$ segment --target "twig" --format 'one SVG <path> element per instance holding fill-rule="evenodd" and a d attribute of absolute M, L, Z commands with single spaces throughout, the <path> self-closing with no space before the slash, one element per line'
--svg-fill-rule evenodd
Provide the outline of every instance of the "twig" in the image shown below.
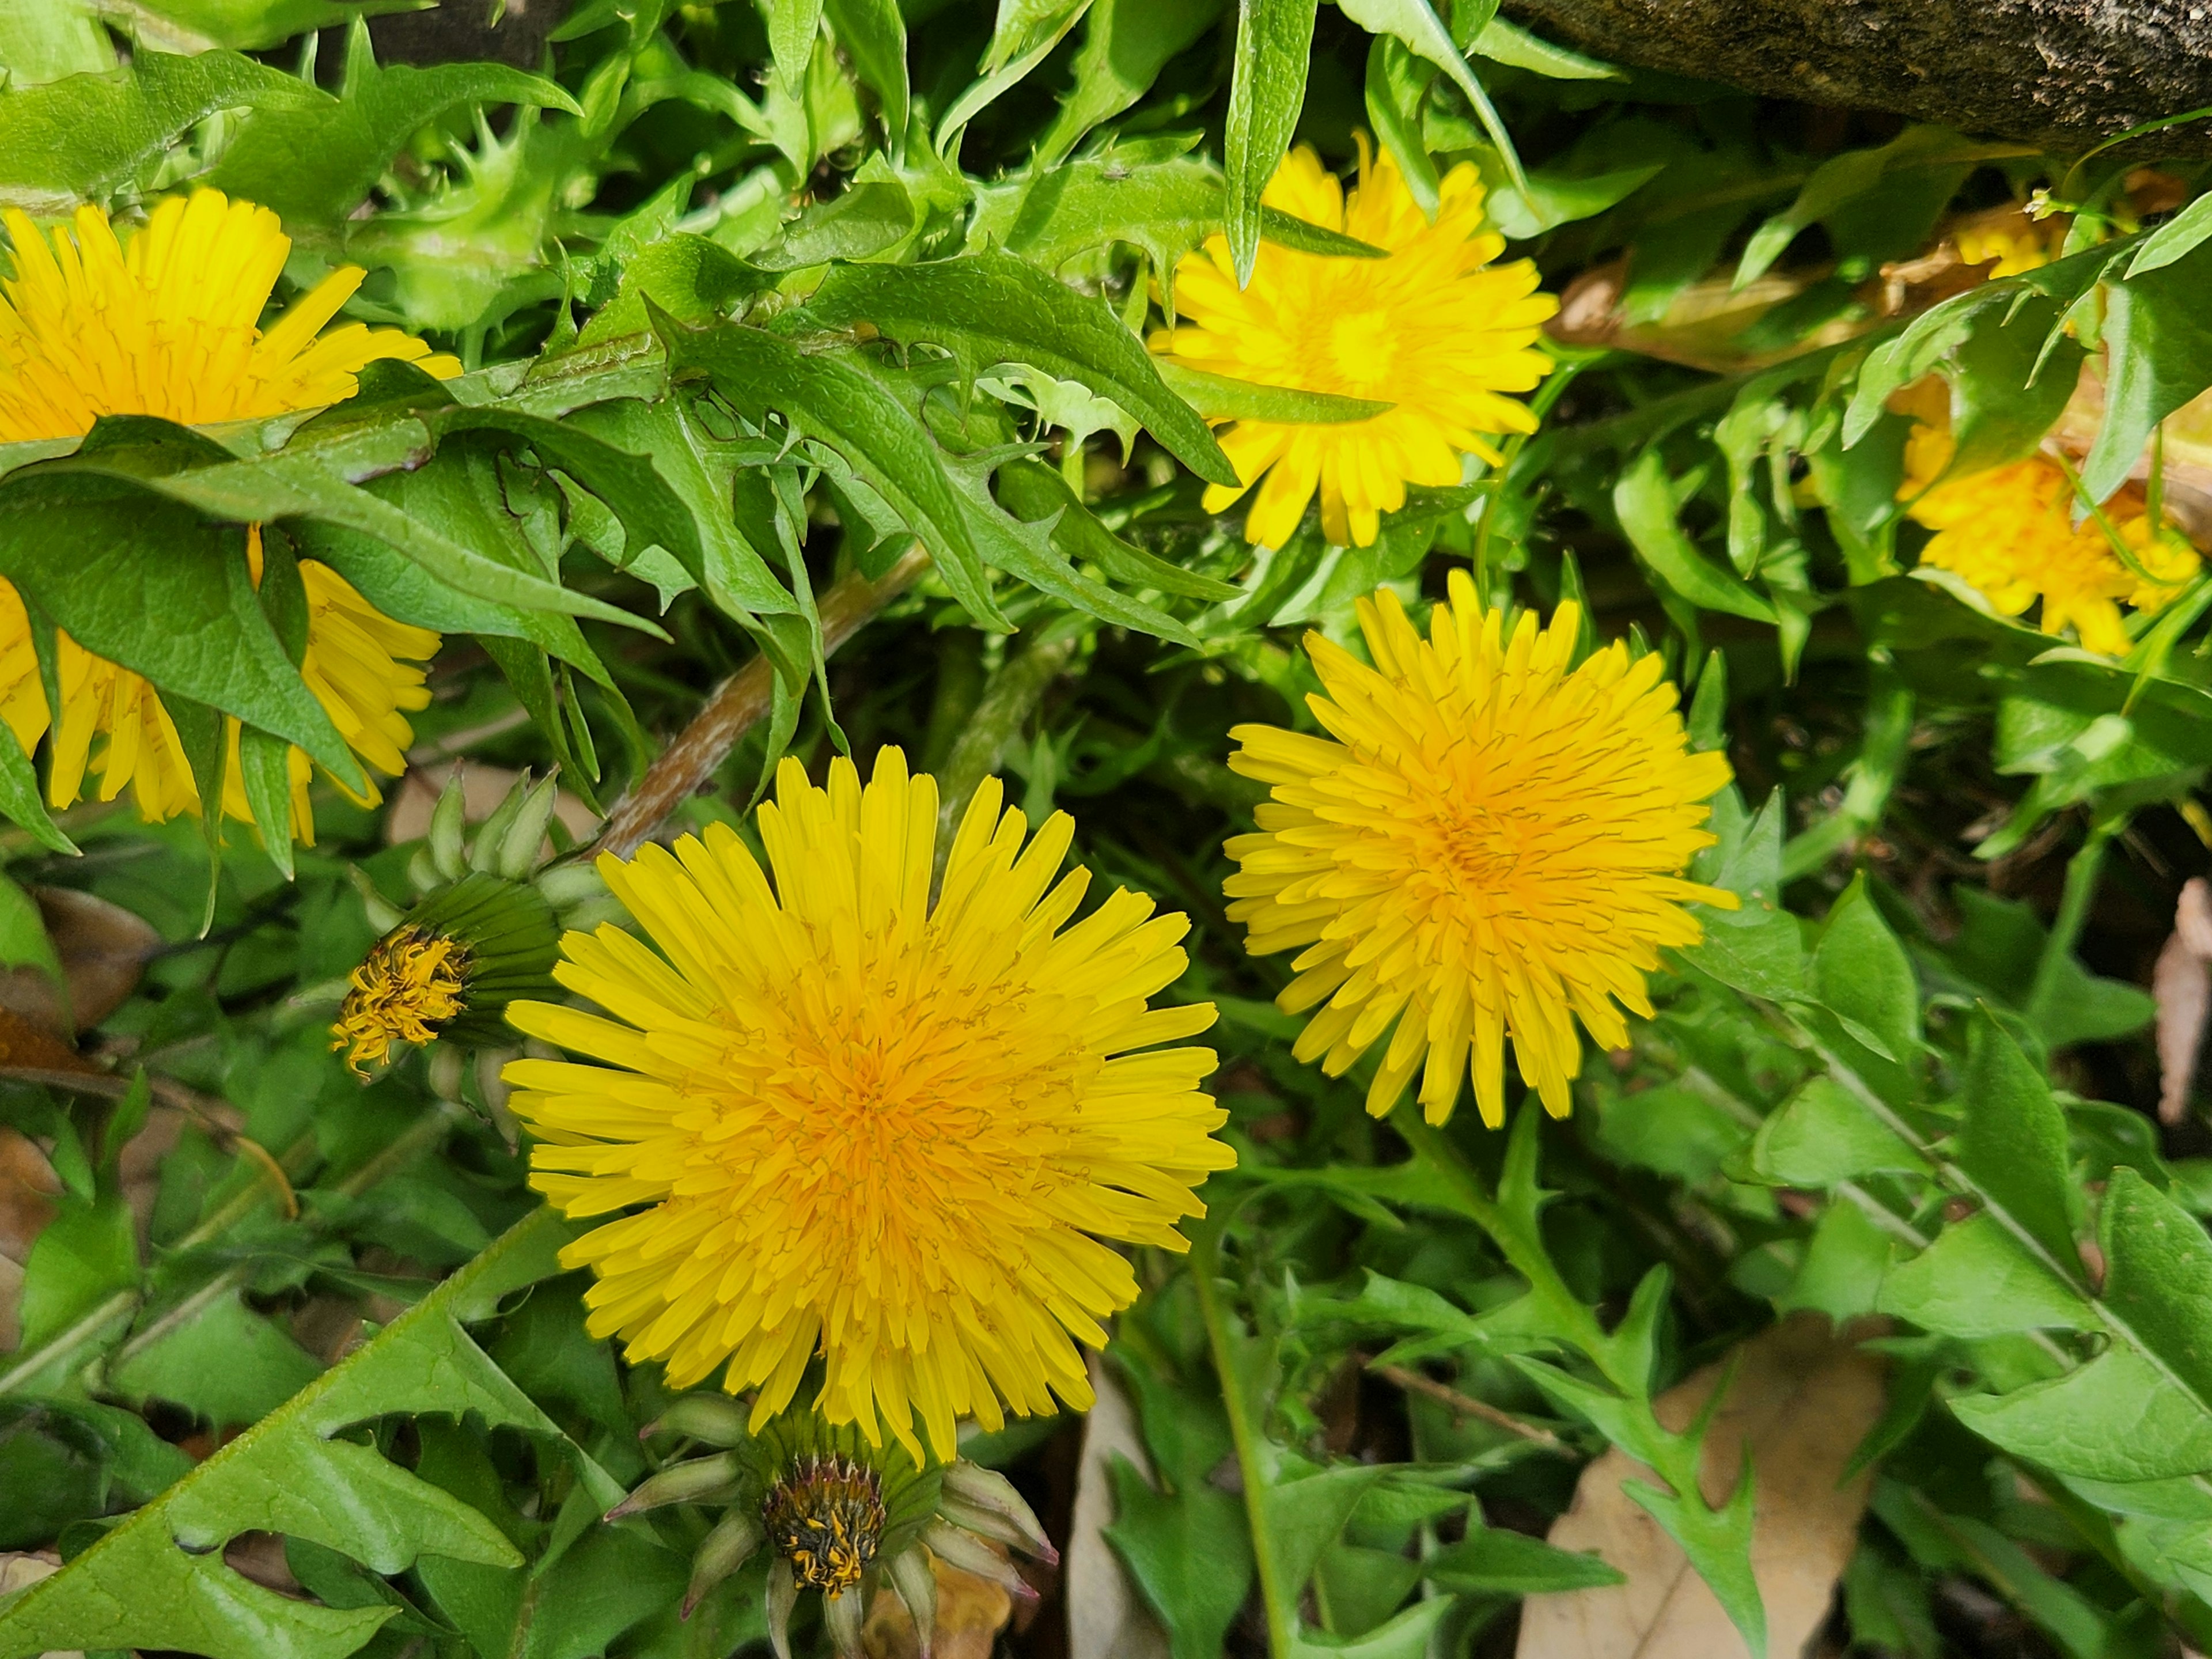
<path fill-rule="evenodd" d="M 592 850 L 629 858 L 686 799 L 705 784 L 753 725 L 768 712 L 773 696 L 773 671 L 766 658 L 757 656 L 720 686 L 678 738 L 654 761 L 635 790 L 617 805 Z M 879 580 L 872 582 L 854 571 L 839 580 L 820 599 L 819 611 L 825 654 L 832 653 L 919 577 L 930 561 L 918 548 L 907 553 Z"/>
<path fill-rule="evenodd" d="M 1459 1417 L 1474 1417 L 1566 1456 L 1575 1455 L 1573 1449 L 1553 1433 L 1525 1422 L 1480 1399 L 1461 1392 L 1420 1372 L 1402 1366 L 1368 1363 L 1367 1369 L 1374 1374 L 1410 1393 L 1419 1394 L 1444 1406 Z"/>

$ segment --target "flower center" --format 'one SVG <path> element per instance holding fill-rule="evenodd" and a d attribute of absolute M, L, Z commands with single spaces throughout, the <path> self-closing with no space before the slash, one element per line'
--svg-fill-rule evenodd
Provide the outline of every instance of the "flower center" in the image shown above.
<path fill-rule="evenodd" d="M 1389 313 L 1378 310 L 1349 310 L 1323 319 L 1328 349 L 1322 359 L 1333 366 L 1334 389 L 1352 395 L 1365 395 L 1391 384 L 1401 325 Z"/>
<path fill-rule="evenodd" d="M 772 1545 L 792 1566 L 800 1587 L 836 1595 L 855 1587 L 877 1556 L 885 1523 L 880 1475 L 872 1468 L 848 1458 L 810 1456 L 796 1463 L 770 1489 L 763 1505 L 763 1523 Z"/>
<path fill-rule="evenodd" d="M 354 973 L 334 1028 L 333 1049 L 351 1047 L 347 1063 L 358 1074 L 386 1059 L 394 1041 L 424 1044 L 434 1040 L 443 1025 L 464 1011 L 469 955 L 459 941 L 404 926 L 380 940 Z"/>

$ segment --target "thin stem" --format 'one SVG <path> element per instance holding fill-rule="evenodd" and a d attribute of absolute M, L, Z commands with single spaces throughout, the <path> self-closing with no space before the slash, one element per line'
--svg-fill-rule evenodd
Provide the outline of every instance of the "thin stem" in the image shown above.
<path fill-rule="evenodd" d="M 1435 1401 L 1460 1418 L 1473 1417 L 1545 1448 L 1570 1456 L 1577 1455 L 1556 1434 L 1526 1422 L 1480 1398 L 1464 1393 L 1411 1368 L 1369 1362 L 1365 1369 L 1402 1389 Z"/>
<path fill-rule="evenodd" d="M 684 801 L 704 786 L 752 726 L 768 713 L 773 700 L 773 670 L 765 656 L 757 656 L 720 686 L 686 728 L 652 764 L 635 791 L 617 805 L 592 850 L 629 858 Z M 916 548 L 905 555 L 879 580 L 872 582 L 856 571 L 847 574 L 822 597 L 819 608 L 824 655 L 831 653 L 915 582 L 929 565 L 928 555 Z"/>
<path fill-rule="evenodd" d="M 1271 1473 L 1265 1460 L 1258 1425 L 1250 1421 L 1249 1400 L 1241 1383 L 1228 1322 L 1232 1314 L 1223 1305 L 1219 1285 L 1219 1237 L 1226 1218 L 1225 1212 L 1193 1228 L 1189 1270 L 1222 1392 L 1236 1452 L 1267 1626 L 1270 1659 L 1290 1659 L 1296 1643 L 1295 1611 L 1280 1582 L 1265 1505 Z"/>
<path fill-rule="evenodd" d="M 2065 971 L 2085 925 L 2101 870 L 2107 844 L 2124 825 L 2124 818 L 2093 818 L 2083 844 L 2069 860 L 2059 906 L 2039 963 L 2025 1014 L 2031 1027 L 2040 1030 L 2053 1013 Z"/>

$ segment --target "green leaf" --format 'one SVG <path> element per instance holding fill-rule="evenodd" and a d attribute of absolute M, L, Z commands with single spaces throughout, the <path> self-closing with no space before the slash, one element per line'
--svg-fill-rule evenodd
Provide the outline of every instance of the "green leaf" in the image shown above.
<path fill-rule="evenodd" d="M 2208 1240 L 2203 1224 L 2154 1187 L 2132 1168 L 2115 1168 L 2107 1186 L 2100 1221 L 2107 1270 L 2100 1299 L 2146 1348 L 2173 1372 L 2200 1401 L 2212 1402 L 2212 1240 Z"/>
<path fill-rule="evenodd" d="M 586 1502 L 609 1505 L 622 1491 L 485 1357 L 462 1328 L 492 1313 L 505 1296 L 558 1272 L 557 1250 L 574 1231 L 556 1212 L 540 1207 L 356 1351 L 158 1497 L 114 1526 L 59 1571 L 0 1606 L 0 1659 L 25 1659 L 52 1649 L 181 1649 L 217 1659 L 340 1659 L 361 1648 L 395 1611 L 389 1605 L 337 1610 L 276 1595 L 238 1576 L 222 1562 L 222 1546 L 246 1531 L 270 1531 L 323 1545 L 386 1574 L 438 1557 L 495 1566 L 516 1566 L 521 1559 L 495 1525 L 465 1504 L 341 1434 L 354 1425 L 396 1413 L 473 1414 L 487 1425 L 513 1427 L 568 1450 Z"/>
<path fill-rule="evenodd" d="M 149 483 L 147 487 L 207 514 L 234 521 L 274 521 L 301 518 L 356 531 L 383 542 L 448 587 L 496 605 L 592 617 L 653 634 L 654 625 L 600 600 L 565 589 L 551 580 L 499 561 L 443 533 L 331 472 L 313 453 L 286 451 L 262 459 L 174 474 Z"/>
<path fill-rule="evenodd" d="M 24 1266 L 21 1307 L 21 1352 L 31 1353 L 119 1291 L 135 1288 L 139 1281 L 139 1261 L 131 1212 L 119 1193 L 110 1190 L 91 1200 L 76 1200 L 65 1205 L 39 1234 Z M 5 1619 L 0 1619 L 0 1635 L 5 1632 Z"/>
<path fill-rule="evenodd" d="M 1000 0 L 994 33 L 981 65 L 984 74 L 951 102 L 934 135 L 938 151 L 956 166 L 961 137 L 973 118 L 1036 70 L 1086 12 L 1091 0 Z"/>
<path fill-rule="evenodd" d="M 964 476 L 970 470 L 964 468 L 953 479 L 967 526 L 983 561 L 1079 610 L 1104 621 L 1194 647 L 1200 641 L 1187 626 L 1158 607 L 1118 592 L 1075 570 L 1056 541 L 1057 522 L 1030 523 L 1012 516 L 992 499 L 986 486 Z"/>
<path fill-rule="evenodd" d="M 1052 519 L 1053 545 L 1069 561 L 1097 563 L 1110 578 L 1134 587 L 1152 587 L 1167 593 L 1218 601 L 1233 599 L 1243 590 L 1170 563 L 1111 532 L 1085 505 L 1055 469 L 1032 459 L 1018 458 L 1002 465 L 995 475 L 998 496 L 1018 518 L 1031 522 Z"/>
<path fill-rule="evenodd" d="M 1890 1269 L 1882 1280 L 1878 1309 L 1933 1333 L 1971 1339 L 2038 1329 L 2083 1330 L 2097 1328 L 2100 1322 L 2085 1298 L 2031 1255 L 1995 1217 L 1975 1215 L 1946 1228 L 1929 1249 Z"/>
<path fill-rule="evenodd" d="M 356 17 L 349 37 L 344 81 L 338 100 L 258 110 L 239 126 L 206 183 L 275 210 L 290 226 L 338 224 L 366 198 L 407 138 L 447 111 L 464 106 L 508 104 L 582 113 L 574 99 L 552 81 L 507 65 L 484 63 L 386 68 L 375 64 L 366 25 Z"/>
<path fill-rule="evenodd" d="M 1896 1132 L 1874 1115 L 1858 1098 L 1827 1076 L 1815 1076 L 1763 1121 L 1751 1146 L 1748 1160 L 1752 1170 L 1761 1179 L 1776 1185 L 1806 1188 L 1824 1188 L 1863 1175 L 1879 1172 L 1925 1173 L 1927 1164 Z"/>
<path fill-rule="evenodd" d="M 1879 148 L 1844 152 L 1821 163 L 1808 178 L 1789 208 L 1764 222 L 1747 242 L 1733 281 L 1739 289 L 1766 273 L 1802 230 L 1828 218 L 1879 186 L 1887 174 L 1896 170 L 1948 167 L 2032 153 L 2032 147 L 1969 139 L 1940 127 L 1915 125 Z"/>
<path fill-rule="evenodd" d="M 1840 432 L 1844 447 L 1855 447 L 1884 416 L 1889 395 L 1942 365 L 1983 325 L 2002 324 L 2013 305 L 2039 294 L 2067 307 L 2092 286 L 2117 257 L 2107 250 L 2094 248 L 2027 272 L 1982 283 L 1923 311 L 1899 334 L 1875 346 L 1861 366 Z"/>
<path fill-rule="evenodd" d="M 1848 1023 L 1845 1027 L 1860 1043 L 1909 1073 L 1915 1070 L 1921 1044 L 1920 992 L 1910 957 L 1873 902 L 1862 872 L 1833 904 L 1810 963 L 1809 982 L 1814 999 Z"/>
<path fill-rule="evenodd" d="M 2081 486 L 2092 500 L 2103 502 L 2128 478 L 2157 424 L 2212 384 L 2212 316 L 2208 314 L 2203 298 L 2212 278 L 2212 247 L 2199 246 L 2173 260 L 2106 287 L 2103 331 L 2107 354 L 2104 420 L 2081 471 Z"/>
<path fill-rule="evenodd" d="M 1226 231 L 1239 286 L 1249 282 L 1261 234 L 1261 196 L 1288 149 L 1304 101 L 1318 0 L 1238 0 L 1238 19 L 1223 152 L 1227 181 Z"/>
<path fill-rule="evenodd" d="M 1625 72 L 1613 66 L 1541 39 L 1502 18 L 1492 18 L 1475 37 L 1468 51 L 1498 63 L 1554 79 L 1626 79 Z"/>
<path fill-rule="evenodd" d="M 2124 275 L 2128 279 L 2172 264 L 2193 252 L 2212 234 L 2212 197 L 2199 197 L 2143 240 L 2136 251 Z"/>
<path fill-rule="evenodd" d="M 1070 64 L 1073 82 L 1052 122 L 1036 143 L 1036 161 L 1047 167 L 1062 159 L 1092 129 L 1131 106 L 1148 91 L 1167 63 L 1197 40 L 1214 21 L 1221 8 L 1221 0 L 1095 0 L 1086 15 L 1084 36 Z"/>
<path fill-rule="evenodd" d="M 1423 1575 L 1448 1589 L 1467 1593 L 1516 1595 L 1556 1593 L 1625 1583 L 1625 1575 L 1595 1555 L 1565 1552 L 1524 1534 L 1484 1527 L 1473 1529 L 1463 1541 L 1438 1551 L 1425 1559 Z"/>
<path fill-rule="evenodd" d="M 0 722 L 0 812 L 26 830 L 40 845 L 55 853 L 70 855 L 78 853 L 76 846 L 54 825 L 46 805 L 34 765 L 11 728 Z"/>
<path fill-rule="evenodd" d="M 47 213 L 64 212 L 72 198 L 95 198 L 134 180 L 177 137 L 220 111 L 243 109 L 295 112 L 335 108 L 335 102 L 312 85 L 232 51 L 214 51 L 187 56 L 149 50 L 136 55 L 130 67 L 107 73 L 74 75 L 46 86 L 13 88 L 0 102 L 0 198 Z"/>
<path fill-rule="evenodd" d="M 1525 187 L 1526 179 L 1509 134 L 1470 65 L 1427 0 L 1337 0 L 1343 15 L 1372 34 L 1393 34 L 1413 53 L 1435 65 L 1450 77 L 1476 113 L 1502 157 L 1506 174 L 1514 184 Z"/>
<path fill-rule="evenodd" d="M 0 487 L 0 571 L 88 651 L 142 673 L 159 689 L 204 703 L 296 744 L 333 775 L 356 790 L 366 787 L 364 775 L 326 714 L 289 661 L 260 606 L 246 563 L 242 531 L 173 511 L 149 510 L 148 491 L 167 495 L 179 478 L 205 477 L 207 471 L 146 480 L 105 471 L 103 455 L 53 463 L 13 475 Z"/>
<path fill-rule="evenodd" d="M 66 995 L 61 963 L 38 906 L 28 893 L 15 881 L 0 873 L 0 968 L 31 967 L 41 970 Z"/>
<path fill-rule="evenodd" d="M 664 488 L 672 490 L 693 524 L 696 547 L 678 557 L 686 574 L 725 613 L 738 617 L 790 614 L 797 603 L 732 518 L 731 501 L 734 479 L 748 452 L 745 444 L 720 441 L 706 428 L 695 404 L 679 396 L 651 400 L 621 399 L 580 411 L 563 424 L 647 453 Z M 648 550 L 633 540 L 627 544 L 624 562 L 634 561 Z"/>
<path fill-rule="evenodd" d="M 1670 592 L 1697 607 L 1771 623 L 1777 620 L 1772 606 L 1732 573 L 1717 567 L 1698 552 L 1677 520 L 1674 492 L 1658 450 L 1647 448 L 1621 474 L 1612 492 L 1612 501 L 1623 529 L 1640 559 Z"/>
<path fill-rule="evenodd" d="M 2133 1348 L 2116 1345 L 2088 1364 L 2051 1381 L 2033 1383 L 2002 1395 L 1971 1395 L 1953 1399 L 1950 1407 L 1960 1421 L 2000 1449 L 2057 1473 L 2111 1481 L 2141 1481 L 2191 1474 L 2212 1468 L 2212 1420 L 2198 1401 L 2173 1384 L 2168 1374 Z"/>
<path fill-rule="evenodd" d="M 896 0 L 824 0 L 823 10 L 838 40 L 862 82 L 877 94 L 891 149 L 896 153 L 902 147 L 908 125 L 909 91 L 905 21 Z"/>
<path fill-rule="evenodd" d="M 1327 258 L 1389 258 L 1390 251 L 1263 204 L 1261 212 L 1261 239 L 1297 252 Z"/>
<path fill-rule="evenodd" d="M 274 1410 L 314 1379 L 322 1368 L 289 1335 L 244 1305 L 234 1288 L 202 1306 L 186 1308 L 187 1317 L 164 1323 L 158 1338 L 142 1346 L 134 1341 L 129 1357 L 109 1374 L 112 1385 L 118 1397 L 136 1403 L 153 1397 L 173 1402 L 219 1427 L 252 1424 Z"/>
<path fill-rule="evenodd" d="M 240 733 L 240 780 L 258 842 L 283 879 L 295 878 L 289 746 L 270 733 L 256 729 L 243 729 Z"/>
<path fill-rule="evenodd" d="M 1249 1539 L 1238 1499 L 1200 1480 L 1169 1496 L 1158 1492 L 1127 1458 L 1116 1452 L 1109 1467 L 1116 1519 L 1103 1532 L 1146 1599 L 1169 1632 L 1174 1659 L 1215 1659 L 1249 1590 L 1254 1570 Z"/>
<path fill-rule="evenodd" d="M 1433 217 L 1439 205 L 1440 181 L 1420 129 L 1420 107 L 1436 73 L 1433 65 L 1425 65 L 1394 36 L 1376 35 L 1370 43 L 1365 71 L 1364 103 L 1373 131 L 1395 161 L 1408 187 L 1423 212 Z"/>
<path fill-rule="evenodd" d="M 799 431 L 837 452 L 921 538 L 954 595 L 981 625 L 1004 631 L 1011 629 L 994 602 L 963 506 L 933 441 L 890 393 L 866 375 L 825 354 L 805 354 L 769 333 L 735 324 L 695 331 L 664 317 L 659 325 L 673 365 L 704 368 L 725 397 L 750 418 L 764 419 L 772 409 Z"/>
<path fill-rule="evenodd" d="M 2079 1260 L 2069 1204 L 2068 1138 L 2064 1119 L 2043 1075 L 1997 1021 L 1986 1010 L 1977 1012 L 1972 1030 L 1965 1084 L 1965 1120 L 1958 1138 L 1957 1164 L 2020 1232 L 2046 1254 L 2049 1262 L 2070 1279 L 2079 1273 Z"/>
<path fill-rule="evenodd" d="M 1355 1507 L 1384 1473 L 1375 1465 L 1341 1465 L 1268 1486 L 1264 1495 L 1267 1538 L 1273 1554 L 1277 1587 L 1291 1597 L 1302 1594 L 1325 1547 L 1337 1539 Z"/>
<path fill-rule="evenodd" d="M 1289 424 L 1334 424 L 1369 420 L 1395 407 L 1394 404 L 1244 381 L 1196 369 L 1174 359 L 1158 359 L 1158 370 L 1165 385 L 1208 419 L 1273 422 Z"/>
<path fill-rule="evenodd" d="M 0 1403 L 0 1469 L 3 1469 L 11 1502 L 0 1520 L 0 1550 L 38 1548 L 85 1516 L 143 1502 L 191 1468 L 191 1460 L 180 1449 L 159 1438 L 139 1414 L 88 1401 L 16 1396 Z"/>
<path fill-rule="evenodd" d="M 1202 419 L 1164 385 L 1152 359 L 1105 304 L 1079 294 L 1025 261 L 1003 253 L 988 253 L 909 266 L 843 266 L 832 270 L 809 301 L 804 315 L 832 329 L 851 329 L 864 323 L 902 346 L 927 343 L 953 352 L 969 379 L 1000 362 L 1027 363 L 1060 380 L 1074 380 L 1119 404 L 1176 457 L 1212 483 L 1234 485 L 1237 475 Z"/>
<path fill-rule="evenodd" d="M 2053 300 L 2034 296 L 2021 305 L 1999 326 L 1978 328 L 1954 350 L 1946 371 L 1953 389 L 1954 451 L 1946 473 L 1959 477 L 2032 454 L 2060 416 L 2076 387 L 2083 351 L 2078 342 L 2059 332 L 2063 308 Z"/>
<path fill-rule="evenodd" d="M 802 96 L 807 68 L 821 27 L 823 0 L 761 0 L 761 8 L 765 16 L 773 63 L 787 96 L 796 100 Z"/>
<path fill-rule="evenodd" d="M 1449 1597 L 1436 1597 L 1414 1603 L 1379 1628 L 1349 1639 L 1321 1639 L 1303 1632 L 1292 1640 L 1286 1659 L 1424 1659 L 1443 1620 L 1453 1610 L 1454 1603 Z"/>

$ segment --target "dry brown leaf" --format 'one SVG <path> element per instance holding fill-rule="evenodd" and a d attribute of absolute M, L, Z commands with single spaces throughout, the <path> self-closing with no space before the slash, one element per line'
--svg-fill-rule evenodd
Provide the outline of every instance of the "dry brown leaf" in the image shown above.
<path fill-rule="evenodd" d="M 997 1635 L 1008 1623 L 1012 1604 L 1006 1589 L 994 1583 L 932 1559 L 939 1602 L 932 1650 L 933 1659 L 990 1659 Z M 919 1659 L 920 1649 L 913 1620 L 896 1595 L 879 1594 L 872 1601 L 861 1635 L 866 1659 Z"/>
<path fill-rule="evenodd" d="M 1583 271 L 1561 294 L 1559 311 L 1544 327 L 1552 338 L 1576 346 L 1607 346 L 1720 374 L 1761 367 L 1814 347 L 1832 344 L 1873 325 L 1875 319 L 1828 325 L 1786 348 L 1760 353 L 1748 351 L 1738 337 L 1769 311 L 1805 292 L 1825 271 L 1771 273 L 1737 289 L 1725 276 L 1691 284 L 1676 295 L 1664 316 L 1651 324 L 1629 324 L 1620 308 L 1629 275 L 1626 262 L 1618 260 Z"/>
<path fill-rule="evenodd" d="M 1116 1452 L 1148 1473 L 1150 1461 L 1129 1397 L 1099 1354 L 1089 1354 L 1089 1369 L 1097 1401 L 1085 1423 L 1067 1548 L 1063 1554 L 1070 1659 L 1168 1659 L 1168 1640 L 1143 1602 L 1103 1533 L 1116 1516 L 1109 1469 Z"/>
<path fill-rule="evenodd" d="M 2202 877 L 2185 882 L 2177 905 L 2174 930 L 2158 957 L 2153 973 L 2153 990 L 2156 1006 L 2156 1039 L 2161 1073 L 2160 1120 L 2169 1124 L 2181 1121 L 2194 1079 L 2208 1012 L 2212 1012 L 2212 889 Z"/>
<path fill-rule="evenodd" d="M 1851 1455 L 1884 1409 L 1884 1364 L 1817 1314 L 1799 1314 L 1738 1348 L 1731 1388 L 1708 1432 L 1702 1477 L 1708 1499 L 1718 1502 L 1735 1488 L 1747 1444 L 1755 1476 L 1753 1564 L 1765 1606 L 1771 1655 L 1784 1659 L 1804 1653 L 1826 1618 L 1838 1581 L 1850 1557 L 1873 1476 L 1870 1469 L 1843 1486 L 1838 1483 Z M 1659 1484 L 1650 1469 L 1614 1449 L 1583 1469 L 1572 1506 L 1552 1528 L 1548 1541 L 1564 1551 L 1595 1550 L 1628 1578 L 1620 1585 L 1528 1598 L 1524 1606 L 1516 1659 L 1734 1659 L 1749 1650 L 1719 1603 L 1656 1519 L 1621 1489 L 1625 1479 Z M 1655 1402 L 1662 1422 L 1678 1430 L 1692 1421 L 1728 1368 L 1729 1360 L 1702 1369 Z"/>
<path fill-rule="evenodd" d="M 95 1026 L 131 994 L 142 977 L 145 964 L 164 943 L 157 931 L 135 914 L 92 895 L 66 889 L 39 888 L 32 891 L 60 961 L 69 994 L 70 1018 L 64 1018 L 52 981 L 39 969 L 21 968 L 0 971 L 0 1010 L 9 1011 L 55 1032 Z"/>
<path fill-rule="evenodd" d="M 37 1144 L 13 1128 L 0 1127 L 0 1255 L 20 1263 L 27 1261 L 31 1246 L 55 1213 L 55 1200 L 64 1184 Z"/>
<path fill-rule="evenodd" d="M 479 763 L 449 761 L 410 770 L 394 793 L 384 830 L 387 845 L 398 845 L 427 835 L 434 805 L 457 768 L 462 774 L 465 821 L 472 824 L 486 820 L 505 799 L 521 775 L 518 771 Z M 574 841 L 584 842 L 598 833 L 600 820 L 579 797 L 563 789 L 556 793 L 555 815 Z"/>

